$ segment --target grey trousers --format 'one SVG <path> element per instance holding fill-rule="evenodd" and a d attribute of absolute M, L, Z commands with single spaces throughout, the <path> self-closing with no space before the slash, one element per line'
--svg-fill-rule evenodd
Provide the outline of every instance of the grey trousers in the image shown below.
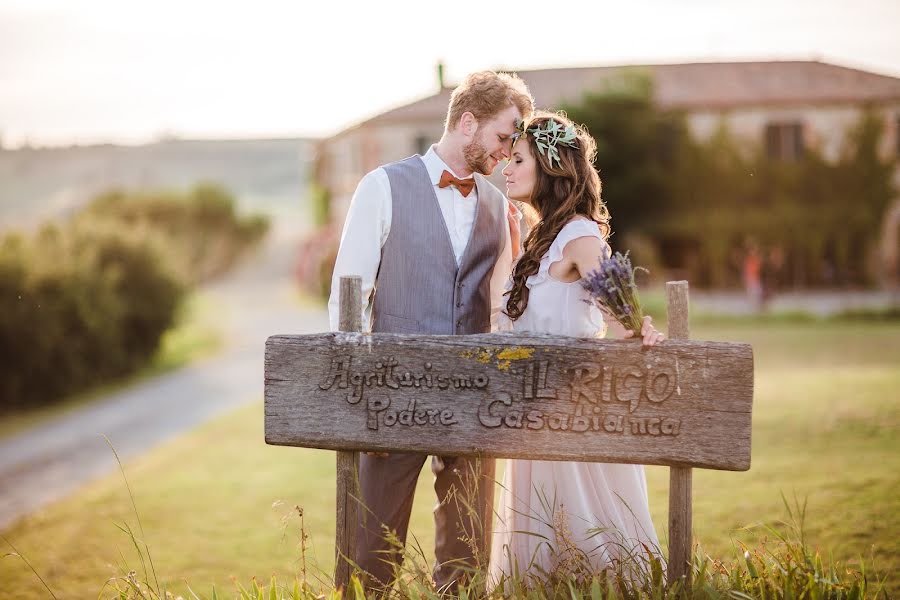
<path fill-rule="evenodd" d="M 435 477 L 434 486 L 438 502 L 434 509 L 436 563 L 432 575 L 439 588 L 452 589 L 464 576 L 467 568 L 474 568 L 476 552 L 486 561 L 489 548 L 489 535 L 493 510 L 494 460 L 462 457 L 432 457 L 432 471 Z M 368 584 L 385 588 L 393 583 L 395 565 L 401 565 L 418 476 L 427 457 L 421 454 L 393 453 L 385 458 L 360 453 L 360 489 L 362 505 L 358 507 L 357 542 L 353 559 L 363 572 Z M 384 526 L 393 533 L 400 546 L 385 539 Z"/>

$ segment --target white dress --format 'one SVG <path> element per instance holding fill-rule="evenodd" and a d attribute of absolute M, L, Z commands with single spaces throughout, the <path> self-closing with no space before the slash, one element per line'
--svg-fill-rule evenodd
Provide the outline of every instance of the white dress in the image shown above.
<path fill-rule="evenodd" d="M 645 547 L 660 557 L 659 542 L 649 512 L 645 475 L 643 465 L 526 460 L 507 460 L 499 501 L 498 515 L 493 534 L 488 577 L 490 588 L 496 587 L 504 576 L 547 578 L 549 574 L 571 566 L 575 556 L 583 567 L 589 561 L 592 573 L 600 572 L 628 552 L 646 557 Z M 566 243 L 583 236 L 602 237 L 598 225 L 590 220 L 575 220 L 564 226 L 541 261 L 538 273 L 527 280 L 529 295 L 528 305 L 520 318 L 513 322 L 506 318 L 507 328 L 517 332 L 549 333 L 577 337 L 603 337 L 607 331 L 600 310 L 584 302 L 588 295 L 578 282 L 566 283 L 552 278 L 549 273 L 550 265 L 562 259 Z"/>

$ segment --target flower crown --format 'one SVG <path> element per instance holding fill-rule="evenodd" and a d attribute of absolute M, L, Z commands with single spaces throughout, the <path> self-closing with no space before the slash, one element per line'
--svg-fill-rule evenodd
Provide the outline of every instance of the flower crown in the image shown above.
<path fill-rule="evenodd" d="M 554 119 L 547 119 L 545 128 L 540 124 L 526 129 L 524 120 L 516 119 L 516 132 L 512 135 L 513 143 L 527 132 L 531 134 L 539 151 L 547 157 L 552 168 L 554 160 L 559 163 L 560 159 L 557 149 L 557 144 L 562 144 L 574 149 L 578 149 L 576 130 L 574 124 L 564 126 Z"/>

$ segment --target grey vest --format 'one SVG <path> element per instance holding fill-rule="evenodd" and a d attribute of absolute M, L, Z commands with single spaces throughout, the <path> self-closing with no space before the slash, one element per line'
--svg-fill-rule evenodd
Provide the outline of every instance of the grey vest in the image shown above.
<path fill-rule="evenodd" d="M 382 249 L 380 266 L 376 279 L 372 313 L 372 332 L 435 334 L 469 334 L 490 332 L 490 278 L 503 246 L 506 223 L 504 197 L 485 177 L 475 174 L 478 198 L 472 233 L 458 267 L 447 228 L 425 164 L 419 155 L 383 167 L 388 175 L 392 194 L 392 213 L 390 231 Z"/>

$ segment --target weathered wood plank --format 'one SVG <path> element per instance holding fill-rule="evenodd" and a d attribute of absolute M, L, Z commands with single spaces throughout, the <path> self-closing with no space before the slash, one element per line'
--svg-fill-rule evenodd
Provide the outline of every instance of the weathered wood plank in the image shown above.
<path fill-rule="evenodd" d="M 667 283 L 667 336 L 669 339 L 686 340 L 690 338 L 689 313 L 689 302 L 688 281 L 672 281 Z"/>
<path fill-rule="evenodd" d="M 344 450 L 417 451 L 448 455 L 471 454 L 498 457 L 653 464 L 746 470 L 750 463 L 750 421 L 753 381 L 752 349 L 746 344 L 669 340 L 645 350 L 638 341 L 577 339 L 562 336 L 495 334 L 463 336 L 410 336 L 390 334 L 331 333 L 302 336 L 272 336 L 266 343 L 265 387 L 266 439 L 268 443 Z"/>
<path fill-rule="evenodd" d="M 667 567 L 667 579 L 670 584 L 684 577 L 684 585 L 689 588 L 690 584 L 692 547 L 692 468 L 686 467 L 671 467 L 670 472 L 669 495 L 669 561 Z"/>
<path fill-rule="evenodd" d="M 336 455 L 336 505 L 335 588 L 346 589 L 350 581 L 352 570 L 350 562 L 356 545 L 359 468 L 359 452 L 339 449 Z M 351 277 L 341 277 L 339 295 L 339 330 L 346 332 L 361 332 L 361 278 L 357 276 Z"/>
<path fill-rule="evenodd" d="M 337 451 L 336 484 L 336 534 L 335 557 L 335 588 L 346 588 L 349 583 L 352 569 L 348 559 L 352 560 L 353 553 L 356 543 L 356 529 L 358 498 L 359 453 L 354 451 Z"/>
<path fill-rule="evenodd" d="M 692 469 L 688 467 L 674 466 L 670 469 L 669 507 L 669 561 L 667 567 L 667 580 L 670 584 L 682 579 L 686 589 L 690 589 L 691 574 L 692 534 Z M 689 290 L 687 281 L 667 282 L 667 306 L 668 338 L 676 340 L 687 340 L 689 336 Z M 747 443 L 749 451 L 749 437 Z"/>
<path fill-rule="evenodd" d="M 361 277 L 357 276 L 345 276 L 340 278 L 339 301 L 339 330 L 345 332 L 358 332 L 362 330 L 362 306 Z"/>

